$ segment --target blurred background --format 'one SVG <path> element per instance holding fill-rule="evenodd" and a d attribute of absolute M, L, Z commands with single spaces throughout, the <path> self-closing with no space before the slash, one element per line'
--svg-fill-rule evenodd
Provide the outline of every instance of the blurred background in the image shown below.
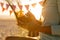
<path fill-rule="evenodd" d="M 54 35 L 51 35 L 40 33 L 40 39 L 43 40 L 60 40 L 60 0 L 45 0 L 45 1 L 44 5 L 43 3 L 42 14 L 44 18 L 43 25 L 51 25 L 52 30 L 52 34 Z M 16 19 L 14 12 L 10 11 L 13 10 L 9 7 L 7 10 L 3 9 L 6 8 L 6 1 L 4 0 L 0 0 L 0 3 L 1 1 L 3 6 L 4 3 L 4 8 L 3 8 L 1 7 L 1 3 L 0 4 L 0 40 L 6 40 L 4 39 L 8 36 L 18 36 L 25 37 L 28 33 L 28 31 L 22 28 L 20 29 L 18 29 L 18 27 Z M 24 32 L 24 30 L 25 30 L 25 31 Z M 57 37 L 57 35 L 58 35 L 58 36 Z"/>

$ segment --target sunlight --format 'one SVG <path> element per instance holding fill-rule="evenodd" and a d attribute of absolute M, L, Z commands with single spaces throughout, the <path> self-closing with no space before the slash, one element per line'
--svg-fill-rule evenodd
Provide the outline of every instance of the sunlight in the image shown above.
<path fill-rule="evenodd" d="M 27 5 L 40 2 L 41 1 L 43 0 L 19 0 L 20 3 L 21 1 L 21 5 Z"/>
<path fill-rule="evenodd" d="M 22 11 L 23 11 L 23 13 L 25 15 L 29 10 L 35 17 L 37 20 L 44 19 L 44 17 L 42 17 L 42 8 L 44 7 L 39 2 L 43 1 L 43 0 L 14 0 L 13 1 L 11 0 L 9 2 L 11 5 L 15 5 L 16 7 L 14 11 L 17 12 L 21 10 L 21 8 L 19 8 L 20 4 L 22 6 Z M 11 7 L 8 8 L 8 10 L 6 10 L 3 12 L 4 13 L 4 15 L 9 15 L 9 11 L 11 9 Z M 6 5 L 4 4 L 4 8 L 6 8 Z M 25 6 L 25 5 L 29 5 L 29 6 Z M 18 3 L 19 3 L 19 6 Z M 7 11 L 8 11 L 8 12 Z M 2 15 L 3 15 L 3 14 Z M 13 15 L 12 15 L 13 16 Z M 43 21 L 43 20 L 42 21 Z"/>
<path fill-rule="evenodd" d="M 38 3 L 43 0 L 21 0 L 20 3 L 21 1 L 21 5 L 29 5 L 29 9 L 35 17 L 38 21 L 39 20 L 42 14 L 42 9 L 43 7 Z M 23 7 L 24 14 L 27 13 L 27 10 L 24 8 Z M 32 4 L 36 4 L 35 3 L 37 4 L 33 7 Z"/>
<path fill-rule="evenodd" d="M 42 14 L 42 7 L 38 2 L 35 7 L 30 6 L 30 10 L 37 20 L 39 20 Z"/>

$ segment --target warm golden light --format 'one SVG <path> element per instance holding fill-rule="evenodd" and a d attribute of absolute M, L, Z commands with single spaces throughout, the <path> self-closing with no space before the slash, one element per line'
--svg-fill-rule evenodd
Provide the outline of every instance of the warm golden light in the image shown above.
<path fill-rule="evenodd" d="M 41 15 L 40 21 L 43 22 L 44 21 L 44 17 Z"/>
<path fill-rule="evenodd" d="M 14 1 L 10 0 L 11 1 L 5 0 L 9 3 L 10 3 L 11 6 L 14 5 L 13 8 L 14 11 L 17 12 L 23 11 L 24 16 L 29 10 L 33 15 L 34 15 L 37 20 L 40 20 L 40 18 L 42 22 L 44 19 L 41 15 L 42 15 L 42 9 L 43 7 L 40 3 L 44 0 L 14 0 L 16 1 L 12 0 Z M 4 6 L 8 7 L 8 5 L 3 6 L 6 7 Z M 9 12 L 12 13 L 12 11 Z M 20 14 L 21 13 L 17 14 L 20 15 Z M 8 14 L 7 11 L 6 13 Z M 19 7 L 20 7 L 20 8 L 19 9 Z M 22 10 L 21 11 L 21 9 L 22 9 Z M 5 12 L 5 11 L 4 10 L 4 12 Z"/>
<path fill-rule="evenodd" d="M 24 5 L 29 5 L 29 9 L 27 9 L 31 11 L 29 12 L 33 12 L 32 13 L 38 21 L 41 17 L 42 13 L 42 9 L 43 7 L 38 3 L 43 0 L 29 0 L 31 1 L 27 0 L 21 0 L 20 3 L 21 1 L 21 5 L 23 5 L 23 8 L 24 14 L 28 12 L 26 8 L 25 9 Z M 33 4 L 36 3 L 33 8 L 32 4 Z M 43 19 L 43 18 L 42 17 L 42 19 Z"/>
<path fill-rule="evenodd" d="M 35 7 L 30 6 L 30 10 L 37 20 L 39 20 L 41 16 L 42 12 L 42 7 L 38 2 Z"/>
<path fill-rule="evenodd" d="M 44 1 L 42 0 L 20 0 L 18 1 L 22 3 L 19 4 L 23 5 L 27 5 L 40 2 L 40 1 Z"/>

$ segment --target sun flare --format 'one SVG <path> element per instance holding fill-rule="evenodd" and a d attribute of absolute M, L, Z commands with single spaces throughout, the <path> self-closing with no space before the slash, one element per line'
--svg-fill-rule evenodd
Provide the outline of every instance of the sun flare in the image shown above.
<path fill-rule="evenodd" d="M 40 4 L 43 0 L 11 0 L 9 1 L 9 0 L 6 0 L 13 7 L 13 11 L 15 11 L 15 12 L 20 12 L 22 8 L 23 13 L 25 15 L 29 10 L 35 17 L 37 20 L 40 20 L 41 19 L 41 20 L 44 19 L 44 17 L 42 17 L 42 8 L 44 7 Z M 12 8 L 9 7 L 9 5 L 6 4 L 3 5 L 3 3 L 1 5 L 3 10 L 5 12 L 5 14 L 7 14 L 8 15 L 8 13 L 6 12 L 4 10 L 8 11 L 7 10 L 10 10 L 10 13 L 13 13 L 10 9 Z M 4 9 L 4 8 L 6 8 Z M 6 10 L 6 9 L 8 9 Z M 19 15 L 20 15 L 20 14 Z"/>
<path fill-rule="evenodd" d="M 19 4 L 24 5 L 29 5 L 29 9 L 27 9 L 31 11 L 29 12 L 33 12 L 32 13 L 35 17 L 38 21 L 40 19 L 42 14 L 42 10 L 43 6 L 40 6 L 42 5 L 38 3 L 43 0 L 29 0 L 31 1 L 27 0 L 20 0 L 21 3 Z M 28 12 L 24 6 L 23 7 L 24 14 Z M 31 5 L 34 4 L 33 6 Z"/>

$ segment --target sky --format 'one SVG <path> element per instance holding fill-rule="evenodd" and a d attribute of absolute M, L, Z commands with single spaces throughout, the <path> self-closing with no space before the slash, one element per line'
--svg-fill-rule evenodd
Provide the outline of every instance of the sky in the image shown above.
<path fill-rule="evenodd" d="M 6 9 L 4 12 L 2 12 L 2 8 L 0 4 L 0 19 L 15 19 L 15 16 L 13 12 L 10 16 L 9 10 L 11 10 L 10 6 L 7 11 Z M 0 2 L 2 1 L 4 0 L 0 0 Z M 5 4 L 4 7 L 6 7 Z"/>
<path fill-rule="evenodd" d="M 41 0 L 38 0 L 38 1 L 37 0 L 33 1 L 31 0 L 32 1 L 32 3 L 36 2 L 36 6 L 34 8 L 33 7 L 29 7 L 30 8 L 30 10 L 32 12 L 32 14 L 34 14 L 35 17 L 36 19 L 39 20 L 41 16 L 41 12 L 42 12 L 42 6 L 39 3 L 37 3 L 38 1 L 41 1 Z M 11 7 L 8 8 L 8 10 L 6 10 L 4 12 L 2 12 L 2 8 L 0 3 L 0 19 L 10 19 L 10 18 L 13 18 L 14 19 L 15 17 L 14 13 L 13 13 L 10 15 L 10 12 L 9 12 L 11 10 Z M 0 2 L 3 2 L 4 4 L 3 7 L 6 8 L 6 1 L 0 0 Z M 22 0 L 23 2 L 22 3 L 25 5 L 26 3 L 24 3 L 26 1 Z M 24 10 L 26 12 L 26 11 Z M 36 11 L 36 10 L 38 10 Z M 16 1 L 16 0 L 15 0 Z M 36 2 L 37 1 L 37 2 Z M 11 2 L 10 2 L 11 3 Z M 15 4 L 15 3 L 14 4 Z M 18 8 L 17 8 L 18 9 Z M 38 13 L 38 14 L 37 14 Z"/>

